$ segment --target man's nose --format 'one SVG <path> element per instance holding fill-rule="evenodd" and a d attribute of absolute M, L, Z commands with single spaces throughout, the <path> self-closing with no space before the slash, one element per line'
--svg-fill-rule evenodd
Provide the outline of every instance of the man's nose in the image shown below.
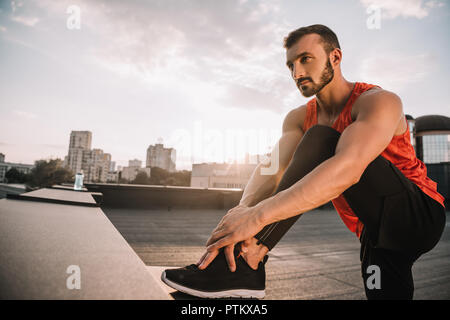
<path fill-rule="evenodd" d="M 303 68 L 299 65 L 294 64 L 292 71 L 292 76 L 294 80 L 297 80 L 305 76 L 305 73 Z"/>

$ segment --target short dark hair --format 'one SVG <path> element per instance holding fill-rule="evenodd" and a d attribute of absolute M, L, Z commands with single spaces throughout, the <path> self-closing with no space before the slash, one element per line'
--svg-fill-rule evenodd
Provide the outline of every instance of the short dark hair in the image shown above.
<path fill-rule="evenodd" d="M 310 26 L 302 27 L 291 32 L 290 32 L 288 36 L 284 38 L 284 48 L 288 49 L 294 45 L 300 38 L 308 34 L 312 34 L 314 33 L 320 35 L 321 38 L 324 45 L 324 48 L 327 54 L 336 48 L 340 48 L 339 42 L 337 37 L 335 33 L 331 29 L 324 25 L 319 24 L 311 25 Z"/>

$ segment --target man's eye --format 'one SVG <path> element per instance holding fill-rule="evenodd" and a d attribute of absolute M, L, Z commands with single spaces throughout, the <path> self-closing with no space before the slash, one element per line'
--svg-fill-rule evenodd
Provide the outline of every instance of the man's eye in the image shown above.
<path fill-rule="evenodd" d="M 305 63 L 309 61 L 310 57 L 306 56 L 307 57 L 303 57 L 301 60 L 301 63 Z"/>

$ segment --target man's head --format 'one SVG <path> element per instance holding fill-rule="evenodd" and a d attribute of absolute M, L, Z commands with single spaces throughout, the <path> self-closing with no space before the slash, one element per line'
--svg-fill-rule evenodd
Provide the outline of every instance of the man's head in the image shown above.
<path fill-rule="evenodd" d="M 339 68 L 342 55 L 337 37 L 333 31 L 324 25 L 318 24 L 300 28 L 291 32 L 284 40 L 284 46 L 286 49 L 287 62 L 286 63 L 291 72 L 292 76 L 301 92 L 305 97 L 309 97 L 317 93 L 329 83 L 332 81 L 335 73 L 335 68 Z"/>

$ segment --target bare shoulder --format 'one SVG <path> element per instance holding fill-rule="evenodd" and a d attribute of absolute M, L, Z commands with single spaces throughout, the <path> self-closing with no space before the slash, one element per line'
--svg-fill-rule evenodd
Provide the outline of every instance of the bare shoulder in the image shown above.
<path fill-rule="evenodd" d="M 387 99 L 401 99 L 396 94 L 392 92 L 378 87 L 374 87 L 364 92 L 360 95 L 360 98 L 365 99 L 378 99 L 382 98 Z"/>
<path fill-rule="evenodd" d="M 404 117 L 402 102 L 399 96 L 393 92 L 376 87 L 361 94 L 356 101 L 352 109 L 352 118 L 354 121 L 359 118 L 369 119 L 369 117 L 373 119 L 378 119 L 378 121 L 393 121 L 393 123 L 397 123 L 397 127 L 395 131 L 395 135 L 401 134 L 406 130 L 407 126 L 405 116 Z"/>
<path fill-rule="evenodd" d="M 285 118 L 283 122 L 283 132 L 298 130 L 302 131 L 303 124 L 306 117 L 306 112 L 307 108 L 306 104 L 305 104 L 289 111 Z"/>
<path fill-rule="evenodd" d="M 355 119 L 357 118 L 359 113 L 364 112 L 376 112 L 376 111 L 392 113 L 397 113 L 403 114 L 402 102 L 399 96 L 391 91 L 385 90 L 381 88 L 376 87 L 362 93 L 355 102 L 355 103 L 352 109 L 352 118 Z"/>

